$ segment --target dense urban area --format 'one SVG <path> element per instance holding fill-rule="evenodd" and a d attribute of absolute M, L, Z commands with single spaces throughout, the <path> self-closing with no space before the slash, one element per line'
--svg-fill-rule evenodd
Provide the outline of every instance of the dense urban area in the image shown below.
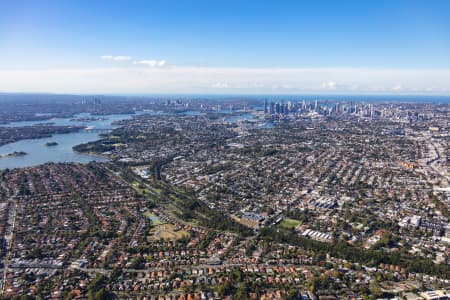
<path fill-rule="evenodd" d="M 75 163 L 48 163 L 22 168 L 0 169 L 0 232 L 1 240 L 0 299 L 293 299 L 316 300 L 349 299 L 448 299 L 450 286 L 450 104 L 436 102 L 314 99 L 297 97 L 161 98 L 142 98 L 4 94 L 0 115 L 0 145 L 92 129 L 81 126 L 62 126 L 53 124 L 54 118 L 76 118 L 81 112 L 90 115 L 81 119 L 87 123 L 110 114 L 133 114 L 130 118 L 116 121 L 114 129 L 101 131 L 98 140 L 74 146 L 74 152 L 109 158 L 106 162 Z M 9 127 L 10 122 L 33 121 L 33 125 Z M 0 160 L 27 154 L 14 152 L 0 156 Z M 55 141 L 46 146 L 60 147 Z"/>

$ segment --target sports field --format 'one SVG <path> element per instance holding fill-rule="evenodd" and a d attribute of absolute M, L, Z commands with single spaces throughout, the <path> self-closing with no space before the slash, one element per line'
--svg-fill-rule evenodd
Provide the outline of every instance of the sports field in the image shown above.
<path fill-rule="evenodd" d="M 148 218 L 152 223 L 153 226 L 156 226 L 164 224 L 164 222 L 162 222 L 158 216 L 152 213 L 147 211 L 148 212 L 144 212 L 144 216 Z"/>
<path fill-rule="evenodd" d="M 301 224 L 301 221 L 299 221 L 294 219 L 286 218 L 285 218 L 281 221 L 280 226 L 282 227 L 290 229 L 290 228 L 294 228 Z"/>

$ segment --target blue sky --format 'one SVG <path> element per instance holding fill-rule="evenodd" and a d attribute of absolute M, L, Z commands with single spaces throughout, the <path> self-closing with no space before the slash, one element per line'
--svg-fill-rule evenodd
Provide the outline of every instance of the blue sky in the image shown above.
<path fill-rule="evenodd" d="M 355 93 L 450 93 L 450 1 L 441 0 L 377 1 L 346 0 L 286 1 L 186 1 L 132 1 L 42 0 L 24 1 L 0 1 L 0 91 L 32 91 L 97 93 L 277 93 L 328 92 Z"/>

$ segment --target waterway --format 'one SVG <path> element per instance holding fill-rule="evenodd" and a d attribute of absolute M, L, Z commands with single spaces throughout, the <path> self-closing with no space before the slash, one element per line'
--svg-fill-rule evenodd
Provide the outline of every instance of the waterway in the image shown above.
<path fill-rule="evenodd" d="M 48 162 L 67 162 L 86 163 L 92 161 L 107 161 L 105 157 L 77 153 L 71 148 L 76 145 L 93 141 L 100 139 L 99 133 L 86 130 L 79 131 L 65 134 L 55 134 L 51 137 L 47 138 L 31 139 L 22 140 L 12 143 L 0 146 L 0 155 L 4 155 L 16 151 L 22 151 L 28 153 L 27 155 L 15 157 L 6 157 L 0 158 L 0 169 L 11 168 L 34 166 Z M 133 118 L 131 114 L 120 114 L 100 116 L 94 116 L 85 113 L 76 115 L 72 118 L 54 118 L 44 121 L 26 121 L 14 122 L 0 126 L 18 127 L 23 126 L 31 126 L 38 123 L 52 123 L 58 126 L 90 126 L 95 129 L 113 129 L 117 127 L 111 124 L 115 121 Z M 86 122 L 70 120 L 74 118 L 88 118 L 90 117 L 98 118 L 98 120 Z M 45 146 L 49 142 L 55 142 L 59 144 L 55 146 Z"/>
<path fill-rule="evenodd" d="M 242 114 L 241 114 L 233 116 L 226 118 L 226 121 L 232 123 L 236 123 L 240 121 L 253 121 L 258 119 L 253 114 L 249 113 L 244 113 Z"/>

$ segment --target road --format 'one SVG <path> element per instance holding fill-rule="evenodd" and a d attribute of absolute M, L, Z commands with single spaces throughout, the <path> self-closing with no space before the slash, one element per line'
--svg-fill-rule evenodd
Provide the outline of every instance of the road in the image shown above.
<path fill-rule="evenodd" d="M 16 199 L 15 201 L 10 203 L 10 207 L 8 211 L 8 220 L 6 224 L 4 240 L 5 240 L 4 250 L 5 254 L 3 262 L 4 267 L 3 270 L 3 274 L 1 283 L 1 294 L 3 294 L 5 290 L 6 284 L 6 277 L 8 272 L 8 268 L 9 262 L 11 258 L 12 252 L 12 246 L 14 237 L 14 233 L 16 224 L 17 210 L 18 204 Z"/>
<path fill-rule="evenodd" d="M 313 267 L 300 264 L 296 265 L 292 264 L 278 265 L 271 265 L 263 263 L 259 264 L 228 263 L 218 264 L 201 264 L 193 266 L 189 265 L 177 266 L 177 269 L 185 270 L 198 269 L 214 269 L 214 270 L 226 268 L 232 268 L 246 266 L 254 268 L 255 267 L 259 268 L 262 267 L 266 268 L 281 267 L 288 268 L 292 267 L 296 268 L 301 266 L 305 270 Z M 163 271 L 170 269 L 167 267 L 152 267 L 154 268 L 136 269 L 121 269 L 122 272 L 127 273 L 136 273 L 147 272 L 145 273 Z M 114 270 L 110 269 L 96 268 L 88 268 L 74 267 L 72 266 L 69 268 L 79 270 L 84 272 L 91 273 L 103 274 L 105 275 L 110 273 Z"/>

